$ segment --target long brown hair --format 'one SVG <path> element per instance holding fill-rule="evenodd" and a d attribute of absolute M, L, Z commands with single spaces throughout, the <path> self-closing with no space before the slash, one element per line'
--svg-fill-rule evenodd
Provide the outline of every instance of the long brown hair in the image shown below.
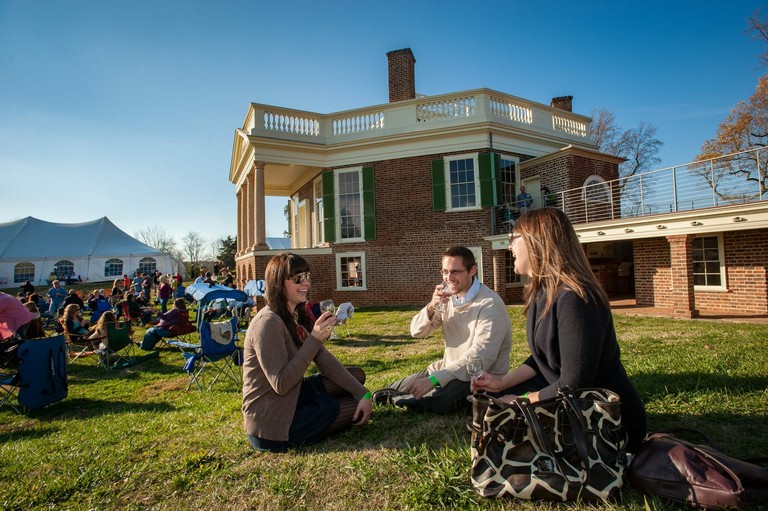
<path fill-rule="evenodd" d="M 546 292 L 546 303 L 541 315 L 549 311 L 560 289 L 570 289 L 587 303 L 594 300 L 610 308 L 608 297 L 592 271 L 589 262 L 569 219 L 561 210 L 554 208 L 541 208 L 523 214 L 514 225 L 514 232 L 520 235 L 527 246 L 531 273 L 531 279 L 525 290 L 524 296 L 526 313 L 540 291 Z"/>
<path fill-rule="evenodd" d="M 291 334 L 294 341 L 299 346 L 302 342 L 296 327 L 297 323 L 305 328 L 309 333 L 312 329 L 313 325 L 305 306 L 299 305 L 295 311 L 289 310 L 284 284 L 285 280 L 290 278 L 297 274 L 310 271 L 310 267 L 307 261 L 300 256 L 292 253 L 285 253 L 274 256 L 268 263 L 265 270 L 265 293 L 266 303 L 270 309 L 280 316 Z"/>

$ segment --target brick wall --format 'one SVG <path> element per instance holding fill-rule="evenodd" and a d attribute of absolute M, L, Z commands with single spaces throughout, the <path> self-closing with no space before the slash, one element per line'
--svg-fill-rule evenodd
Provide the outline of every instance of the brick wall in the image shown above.
<path fill-rule="evenodd" d="M 672 279 L 671 274 L 671 266 L 668 241 L 663 237 L 637 240 L 633 241 L 633 252 L 635 268 L 635 289 L 637 306 L 653 306 L 665 308 L 671 308 L 673 304 L 671 292 Z"/>
<path fill-rule="evenodd" d="M 703 311 L 719 311 L 749 315 L 768 314 L 768 229 L 724 232 L 723 241 L 726 272 L 727 291 L 695 291 L 697 308 Z"/>
<path fill-rule="evenodd" d="M 768 229 L 722 233 L 727 287 L 727 291 L 712 291 L 694 290 L 695 308 L 706 314 L 724 313 L 753 315 L 768 314 Z M 636 301 L 639 306 L 653 306 L 665 308 L 673 308 L 675 304 L 672 293 L 672 280 L 670 246 L 665 237 L 635 240 L 633 245 L 635 272 Z"/>

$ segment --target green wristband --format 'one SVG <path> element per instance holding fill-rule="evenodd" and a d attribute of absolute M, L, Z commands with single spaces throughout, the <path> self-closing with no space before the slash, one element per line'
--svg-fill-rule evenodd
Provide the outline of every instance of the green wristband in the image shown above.
<path fill-rule="evenodd" d="M 525 392 L 524 394 L 519 397 L 523 398 L 527 398 L 529 393 L 530 392 Z"/>
<path fill-rule="evenodd" d="M 372 398 L 371 392 L 369 391 L 364 394 L 364 395 L 361 399 L 361 400 L 370 399 Z"/>
<path fill-rule="evenodd" d="M 432 383 L 434 387 L 440 387 L 440 384 L 436 377 L 433 375 L 429 375 L 429 379 Z"/>

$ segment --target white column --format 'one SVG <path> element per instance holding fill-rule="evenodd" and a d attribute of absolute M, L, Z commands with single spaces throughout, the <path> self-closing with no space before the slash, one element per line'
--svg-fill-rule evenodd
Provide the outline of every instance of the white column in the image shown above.
<path fill-rule="evenodd" d="M 265 199 L 265 162 L 255 162 L 254 169 L 254 191 L 253 189 L 254 209 L 252 217 L 254 224 L 253 231 L 255 236 L 254 243 L 256 249 L 265 249 L 268 247 L 266 242 Z"/>
<path fill-rule="evenodd" d="M 250 170 L 245 182 L 245 189 L 244 193 L 246 198 L 245 221 L 244 223 L 246 244 L 245 245 L 247 251 L 252 249 L 254 244 L 253 229 L 253 211 L 254 207 L 253 194 L 253 170 Z"/>

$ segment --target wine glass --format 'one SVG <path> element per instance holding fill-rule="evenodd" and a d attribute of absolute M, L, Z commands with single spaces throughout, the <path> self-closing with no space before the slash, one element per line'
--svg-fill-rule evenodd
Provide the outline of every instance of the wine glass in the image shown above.
<path fill-rule="evenodd" d="M 327 299 L 320 302 L 320 309 L 321 313 L 328 312 L 335 313 L 336 307 L 332 299 Z M 325 331 L 331 332 L 335 328 L 331 326 L 327 326 Z"/>
<path fill-rule="evenodd" d="M 452 284 L 448 282 L 442 282 L 442 294 L 445 300 L 449 298 L 453 293 L 454 295 L 454 290 Z M 436 309 L 438 313 L 443 314 L 445 311 L 445 301 L 441 300 Z"/>
<path fill-rule="evenodd" d="M 473 356 L 468 359 L 467 365 L 467 369 L 471 376 L 472 381 L 476 381 L 483 373 L 483 358 L 479 356 Z"/>

